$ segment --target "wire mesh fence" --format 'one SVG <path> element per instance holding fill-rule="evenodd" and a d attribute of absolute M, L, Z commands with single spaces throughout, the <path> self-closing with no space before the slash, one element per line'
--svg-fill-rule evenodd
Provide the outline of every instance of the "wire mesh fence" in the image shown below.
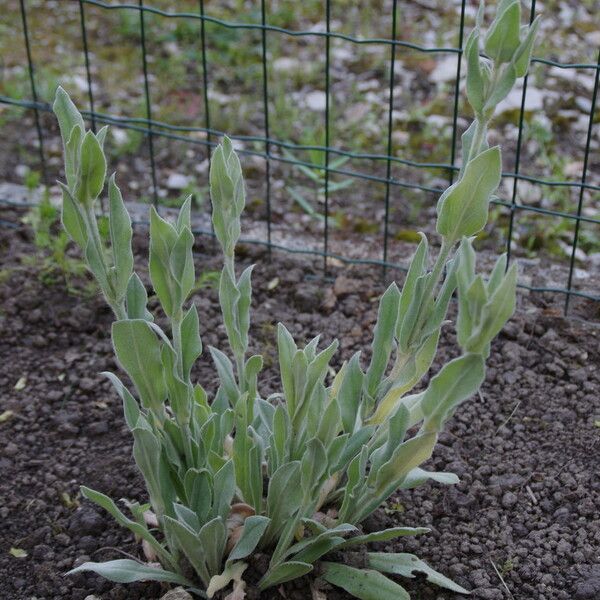
<path fill-rule="evenodd" d="M 390 257 L 390 246 L 394 240 L 390 226 L 395 190 L 436 196 L 456 175 L 460 130 L 462 47 L 473 4 L 464 0 L 452 4 L 458 19 L 450 33 L 453 45 L 427 45 L 402 37 L 406 25 L 399 16 L 404 2 L 384 2 L 377 32 L 386 27 L 385 35 L 371 37 L 343 31 L 335 17 L 349 3 L 330 0 L 309 3 L 320 13 L 319 26 L 300 30 L 271 20 L 276 2 L 240 3 L 253 9 L 239 20 L 213 16 L 204 0 L 179 3 L 144 0 L 129 3 L 99 0 L 73 0 L 68 7 L 71 14 L 76 9 L 85 77 L 82 88 L 89 109 L 82 111 L 94 130 L 105 123 L 141 135 L 146 148 L 150 178 L 150 200 L 157 205 L 161 201 L 157 139 L 205 149 L 208 162 L 211 149 L 225 133 L 238 142 L 240 154 L 264 160 L 262 195 L 265 230 L 263 239 L 253 240 L 280 249 L 322 255 L 325 273 L 329 256 L 349 262 L 364 262 L 384 267 L 399 267 Z M 522 219 L 532 217 L 560 223 L 569 232 L 560 234 L 566 239 L 564 285 L 543 286 L 521 283 L 530 290 L 563 293 L 565 313 L 574 295 L 599 302 L 600 294 L 575 285 L 583 226 L 592 238 L 600 238 L 600 216 L 596 210 L 584 210 L 590 196 L 595 207 L 600 184 L 592 175 L 593 152 L 599 148 L 594 139 L 600 70 L 600 48 L 589 51 L 595 62 L 560 61 L 553 54 L 534 56 L 531 69 L 551 69 L 572 73 L 575 84 L 580 73 L 592 74 L 589 102 L 586 106 L 585 140 L 579 174 L 571 177 L 543 176 L 529 172 L 524 156 L 524 143 L 530 111 L 527 107 L 530 74 L 523 82 L 515 113 L 516 125 L 512 165 L 506 165 L 504 193 L 491 201 L 506 213 L 504 245 L 510 259 L 515 255 L 515 230 Z M 441 139 L 436 156 L 441 160 L 420 160 L 408 155 L 397 141 L 399 67 L 406 68 L 398 56 L 402 51 L 416 57 L 455 57 L 448 97 L 450 130 L 447 139 Z M 388 91 L 380 111 L 378 152 L 353 149 L 337 141 L 335 129 L 340 111 L 334 112 L 333 79 L 339 80 L 339 69 L 333 72 L 335 44 L 345 44 L 351 53 L 364 49 L 381 52 L 384 67 L 378 74 Z M 99 108 L 94 73 L 96 57 L 90 42 L 89 20 L 103 13 L 127 14 L 127 25 L 138 49 L 142 88 L 137 115 L 127 116 Z M 154 93 L 156 56 L 150 51 L 156 26 L 168 21 L 188 24 L 188 40 L 193 50 L 199 107 L 191 123 L 157 117 Z M 271 48 L 289 45 L 298 40 L 317 48 L 321 59 L 317 75 L 321 80 L 317 114 L 321 122 L 312 143 L 305 138 L 294 141 L 280 134 L 281 111 L 274 108 L 287 100 L 277 82 L 282 70 L 276 71 Z M 251 37 L 218 38 L 221 44 L 235 43 L 238 53 L 253 53 L 251 93 L 255 93 L 263 110 L 253 132 L 239 134 L 235 119 L 224 132 L 209 96 L 217 78 L 211 67 L 212 37 L 223 36 L 223 32 Z M 317 229 L 320 239 L 319 247 L 303 250 L 273 240 L 274 191 L 280 175 L 274 169 L 282 165 L 318 174 L 322 197 Z M 332 209 L 332 194 L 352 185 L 340 180 L 382 186 L 381 233 L 378 237 L 378 256 L 357 258 L 334 252 L 330 236 L 335 225 Z M 51 181 L 44 115 L 51 111 L 48 94 L 40 93 L 31 18 L 41 7 L 35 0 L 14 1 L 22 32 L 13 32 L 15 45 L 23 44 L 27 66 L 28 89 L 14 94 L 7 85 L 1 88 L 0 105 L 18 107 L 31 113 L 36 132 L 39 168 L 47 184 Z M 557 205 L 522 201 L 521 189 L 524 185 L 540 187 L 542 194 L 563 190 L 576 202 Z M 536 0 L 530 1 L 526 9 L 532 21 L 536 12 Z M 53 12 L 60 13 L 68 3 L 54 3 Z M 234 67 L 227 73 L 233 83 L 238 76 Z M 238 57 L 238 68 L 252 70 Z M 60 55 L 49 59 L 57 63 L 60 74 Z M 114 56 L 115 65 L 121 60 L 118 51 Z M 169 62 L 162 76 L 169 76 Z M 292 3 L 290 11 L 302 9 Z M 347 165 L 360 164 L 363 168 L 352 168 Z M 186 11 L 176 10 L 185 4 Z"/>

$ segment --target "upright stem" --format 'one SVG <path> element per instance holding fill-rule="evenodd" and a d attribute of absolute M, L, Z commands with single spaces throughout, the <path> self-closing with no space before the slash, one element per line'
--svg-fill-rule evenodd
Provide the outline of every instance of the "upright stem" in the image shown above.
<path fill-rule="evenodd" d="M 125 309 L 124 300 L 117 301 L 112 284 L 103 246 L 100 237 L 95 214 L 92 205 L 85 205 L 85 214 L 90 234 L 90 240 L 93 244 L 97 253 L 100 258 L 103 272 L 108 288 L 102 290 L 106 300 L 116 316 L 117 320 L 122 320 L 127 318 L 127 314 Z"/>
<path fill-rule="evenodd" d="M 423 295 L 424 303 L 426 305 L 431 295 L 435 293 L 443 273 L 443 269 L 454 244 L 449 242 L 444 238 L 442 238 L 442 243 L 427 286 Z M 394 364 L 387 380 L 393 384 L 402 369 L 409 361 L 413 355 L 419 349 L 415 349 L 414 352 L 402 353 L 398 352 L 395 359 Z M 414 331 L 418 333 L 428 315 L 426 310 L 421 310 L 418 317 L 418 321 Z"/>
<path fill-rule="evenodd" d="M 469 154 L 469 160 L 471 160 L 477 156 L 481 151 L 482 146 L 486 140 L 487 128 L 494 112 L 488 110 L 486 114 L 485 111 L 476 115 L 476 128 Z M 493 65 L 491 77 L 487 88 L 486 99 L 489 98 L 497 86 L 500 77 L 502 73 L 501 69 Z"/>
<path fill-rule="evenodd" d="M 171 318 L 173 343 L 177 360 L 177 371 L 181 379 L 183 379 L 183 359 L 182 336 L 181 326 L 182 324 L 182 315 L 180 310 L 178 313 Z"/>
<path fill-rule="evenodd" d="M 435 295 L 440 281 L 443 274 L 443 270 L 449 255 L 455 243 L 449 241 L 445 238 L 442 238 L 442 243 L 423 296 L 424 302 L 428 302 L 430 297 Z M 423 326 L 425 320 L 429 315 L 427 310 L 421 310 L 418 318 L 417 325 L 414 330 L 415 332 L 419 332 Z"/>
<path fill-rule="evenodd" d="M 243 352 L 236 351 L 232 346 L 238 378 L 238 384 L 242 391 L 245 386 L 245 357 Z M 225 254 L 224 261 L 224 268 L 229 274 L 233 282 L 236 282 L 234 254 Z M 237 314 L 233 316 L 237 321 Z"/>
<path fill-rule="evenodd" d="M 481 148 L 485 140 L 486 133 L 487 127 L 487 122 L 480 116 L 476 116 L 476 128 L 474 136 L 472 142 L 469 154 L 469 160 L 471 160 L 477 156 L 481 152 Z"/>
<path fill-rule="evenodd" d="M 447 261 L 450 252 L 454 244 L 442 237 L 442 243 L 428 282 L 427 287 L 423 296 L 426 300 L 436 290 L 442 276 L 444 267 Z"/>

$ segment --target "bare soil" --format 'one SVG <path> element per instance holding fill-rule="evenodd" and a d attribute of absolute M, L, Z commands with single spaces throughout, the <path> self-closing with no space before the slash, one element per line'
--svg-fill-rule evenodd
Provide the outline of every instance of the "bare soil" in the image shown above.
<path fill-rule="evenodd" d="M 523 295 L 518 312 L 494 343 L 482 395 L 467 402 L 449 424 L 427 468 L 457 472 L 462 482 L 453 488 L 431 484 L 395 495 L 365 528 L 400 524 L 431 527 L 430 535 L 379 544 L 377 550 L 413 552 L 473 592 L 473 597 L 488 600 L 580 600 L 600 598 L 600 352 L 598 323 L 575 319 L 563 320 L 553 306 L 536 306 Z M 100 371 L 117 370 L 108 336 L 111 316 L 98 296 L 67 294 L 64 284 L 41 284 L 34 267 L 23 265 L 21 259 L 33 253 L 30 231 L 18 224 L 19 212 L 4 210 L 2 219 L 18 225 L 2 229 L 0 242 L 0 414 L 6 415 L 0 423 L 0 565 L 1 597 L 6 600 L 83 599 L 93 593 L 103 600 L 157 599 L 166 590 L 157 584 L 115 585 L 91 574 L 64 577 L 65 572 L 82 561 L 118 558 L 124 552 L 140 557 L 136 543 L 103 512 L 78 496 L 82 483 L 114 497 L 145 500 L 144 486 L 131 457 L 131 437 L 123 420 L 120 402 Z M 332 267 L 335 282 L 314 278 L 320 271 L 311 261 L 274 253 L 270 261 L 261 249 L 241 247 L 240 263 L 258 262 L 254 276 L 253 343 L 266 357 L 261 393 L 271 392 L 277 385 L 275 323 L 283 321 L 299 341 L 322 332 L 324 342 L 338 336 L 341 342 L 337 365 L 358 349 L 368 356 L 378 297 L 383 288 L 376 269 Z M 204 344 L 224 348 L 225 336 L 219 315 L 216 291 L 208 287 L 193 297 L 199 309 Z M 403 583 L 418 600 L 450 599 L 458 596 L 418 580 Z M 307 599 L 312 595 L 306 579 L 259 596 L 267 600 L 278 598 Z M 220 268 L 208 242 L 198 241 L 197 273 Z M 201 358 L 194 374 L 210 389 L 215 388 L 215 373 L 206 357 Z M 439 362 L 455 351 L 453 330 L 445 330 Z M 348 600 L 346 594 L 324 587 L 327 599 Z M 19 548 L 27 554 L 19 559 L 8 551 Z M 140 257 L 146 253 L 141 238 L 137 243 Z"/>

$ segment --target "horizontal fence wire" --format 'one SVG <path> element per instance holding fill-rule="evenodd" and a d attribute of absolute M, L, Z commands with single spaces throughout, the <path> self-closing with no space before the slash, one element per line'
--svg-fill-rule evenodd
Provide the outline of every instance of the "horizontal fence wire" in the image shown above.
<path fill-rule="evenodd" d="M 233 140 L 244 142 L 268 143 L 273 146 L 293 150 L 307 150 L 328 151 L 333 154 L 358 160 L 388 161 L 417 169 L 460 171 L 460 167 L 446 163 L 419 162 L 395 156 L 348 151 L 322 145 L 303 145 L 260 136 L 230 134 L 219 130 L 200 127 L 174 125 L 160 121 L 149 121 L 145 118 L 117 116 L 104 113 L 81 110 L 82 115 L 90 121 L 93 115 L 97 121 L 117 127 L 148 134 L 152 131 L 153 135 L 197 145 L 216 147 L 218 142 L 181 135 L 170 132 L 203 133 L 209 136 L 221 137 L 227 135 Z M 423 185 L 334 167 L 326 167 L 319 163 L 282 156 L 245 148 L 236 148 L 237 153 L 271 159 L 283 163 L 311 168 L 315 168 L 332 173 L 383 183 L 388 182 L 392 185 L 436 194 L 442 192 L 444 188 Z M 544 186 L 572 188 L 596 191 L 600 191 L 600 185 L 573 181 L 551 180 L 505 170 L 501 175 L 505 178 L 515 178 Z M 52 113 L 51 104 L 47 102 L 16 99 L 0 94 L 0 103 L 22 108 Z M 523 205 L 516 205 L 524 210 L 577 219 L 577 214 L 567 213 Z M 510 207 L 510 203 L 495 199 L 495 203 Z M 591 222 L 600 223 L 600 219 L 587 218 Z"/>
<path fill-rule="evenodd" d="M 159 137 L 205 147 L 210 161 L 211 151 L 224 132 L 211 127 L 208 92 L 210 69 L 207 59 L 207 35 L 205 25 L 209 23 L 222 28 L 260 31 L 264 119 L 263 126 L 264 135 L 229 135 L 233 139 L 253 147 L 241 147 L 238 153 L 263 158 L 267 167 L 265 176 L 267 241 L 245 240 L 249 243 L 264 243 L 267 247 L 323 257 L 324 272 L 327 273 L 327 258 L 331 257 L 347 263 L 377 265 L 383 268 L 403 268 L 388 262 L 390 195 L 391 186 L 435 194 L 441 193 L 443 188 L 392 177 L 392 165 L 445 173 L 451 184 L 459 168 L 456 164 L 456 153 L 462 48 L 464 36 L 466 0 L 461 0 L 457 47 L 429 47 L 396 38 L 397 0 L 392 0 L 392 28 L 389 38 L 352 36 L 331 30 L 331 0 L 324 0 L 325 30 L 294 30 L 269 24 L 265 0 L 261 0 L 260 22 L 235 22 L 206 15 L 204 0 L 198 0 L 198 12 L 179 12 L 163 10 L 139 0 L 135 3 L 109 3 L 102 0 L 78 0 L 87 84 L 89 110 L 81 112 L 95 131 L 97 123 L 107 124 L 144 134 L 147 138 L 152 178 L 153 202 L 158 202 L 156 161 L 153 139 Z M 399 47 L 427 54 L 458 54 L 454 89 L 449 163 L 423 162 L 392 155 L 394 68 L 396 51 Z M 387 109 L 387 154 L 356 152 L 339 149 L 331 144 L 330 89 L 330 42 L 335 39 L 360 45 L 381 45 L 390 47 L 389 103 Z M 518 134 L 514 169 L 503 173 L 503 177 L 512 179 L 512 193 L 509 201 L 494 197 L 491 203 L 509 209 L 509 221 L 506 248 L 510 260 L 513 249 L 513 231 L 519 211 L 574 221 L 574 228 L 567 281 L 564 288 L 521 285 L 525 289 L 537 292 L 553 292 L 565 295 L 565 315 L 568 311 L 571 296 L 600 300 L 596 295 L 573 289 L 576 256 L 582 222 L 600 226 L 600 218 L 583 213 L 584 192 L 600 192 L 600 185 L 588 182 L 588 170 L 600 71 L 600 50 L 597 63 L 567 63 L 539 57 L 532 57 L 532 63 L 563 69 L 586 69 L 595 71 L 594 85 L 586 140 L 582 175 L 579 180 L 559 180 L 528 175 L 522 172 L 520 167 L 528 77 L 524 80 L 518 122 Z M 325 145 L 297 144 L 276 139 L 269 134 L 268 35 L 325 38 Z M 188 19 L 198 21 L 204 110 L 204 126 L 175 125 L 152 118 L 152 98 L 148 73 L 145 18 L 146 13 L 169 19 Z M 107 10 L 130 10 L 139 12 L 140 43 L 144 87 L 145 117 L 128 117 L 102 113 L 95 110 L 85 15 L 85 5 Z M 385 217 L 381 259 L 352 259 L 329 252 L 329 181 L 330 173 L 385 184 Z M 299 250 L 272 243 L 271 162 L 317 169 L 324 173 L 325 192 L 323 250 Z M 51 112 L 51 104 L 39 98 L 36 86 L 25 0 L 19 0 L 20 4 L 32 99 L 24 99 L 0 95 L 0 103 L 33 111 L 38 139 L 40 162 L 45 182 L 47 177 L 43 130 L 40 121 L 40 113 Z M 575 213 L 518 203 L 517 190 L 520 180 L 545 187 L 572 189 L 579 193 Z M 371 172 L 342 168 L 330 164 L 332 155 L 355 160 L 385 162 L 385 176 L 376 175 Z M 324 164 L 296 158 L 279 152 L 284 150 L 305 151 L 321 151 L 325 156 Z M 536 0 L 530 2 L 530 23 L 535 16 Z M 214 232 L 196 232 L 210 235 Z"/>
<path fill-rule="evenodd" d="M 388 270 L 407 272 L 408 266 L 394 262 L 385 263 L 378 259 L 366 259 L 353 258 L 340 254 L 330 252 L 325 256 L 322 250 L 303 248 L 296 248 L 274 242 L 269 243 L 264 240 L 241 236 L 239 240 L 240 244 L 260 246 L 285 253 L 325 258 L 335 259 L 346 265 L 358 265 L 384 267 Z M 549 293 L 573 296 L 600 303 L 600 296 L 584 291 L 548 286 L 534 286 L 520 282 L 516 285 L 520 289 L 536 293 Z M 23 202 L 14 202 L 9 199 L 0 197 L 0 205 L 18 208 L 32 208 L 36 204 Z M 213 239 L 217 236 L 209 229 L 194 227 L 191 232 L 195 235 L 208 237 Z M 0 225 L 9 228 L 18 228 L 20 224 L 0 219 Z M 149 227 L 149 221 L 135 220 L 131 222 L 134 227 Z"/>

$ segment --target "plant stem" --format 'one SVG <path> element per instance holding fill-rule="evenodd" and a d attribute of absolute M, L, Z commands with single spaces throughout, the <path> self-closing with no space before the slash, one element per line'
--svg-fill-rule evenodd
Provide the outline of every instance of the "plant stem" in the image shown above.
<path fill-rule="evenodd" d="M 486 138 L 487 128 L 493 115 L 493 109 L 490 113 L 489 109 L 486 113 L 490 115 L 486 118 L 485 111 L 476 115 L 476 128 L 469 154 L 469 160 L 471 160 L 479 154 Z M 486 101 L 490 98 L 498 83 L 502 71 L 494 65 L 491 78 L 488 87 L 486 97 Z"/>
<path fill-rule="evenodd" d="M 469 154 L 469 161 L 473 160 L 480 152 L 485 139 L 487 127 L 487 123 L 480 115 L 476 119 L 476 128 Z"/>
<path fill-rule="evenodd" d="M 172 317 L 171 321 L 173 344 L 175 350 L 177 362 L 177 371 L 180 378 L 183 379 L 183 360 L 182 337 L 181 327 L 182 323 L 182 311 L 180 310 Z"/>
<path fill-rule="evenodd" d="M 85 205 L 85 214 L 90 235 L 90 241 L 94 246 L 97 253 L 100 258 L 103 272 L 108 288 L 102 290 L 106 300 L 118 320 L 125 320 L 127 316 L 124 304 L 124 300 L 117 302 L 112 284 L 103 246 L 100 237 L 95 213 L 91 204 Z"/>
<path fill-rule="evenodd" d="M 446 238 L 442 238 L 442 242 L 429 280 L 423 298 L 427 301 L 428 297 L 436 290 L 442 276 L 444 267 L 447 261 L 449 254 L 453 247 L 454 243 L 449 241 Z"/>
<path fill-rule="evenodd" d="M 235 349 L 230 338 L 230 345 L 234 354 L 238 380 L 238 385 L 241 390 L 245 390 L 246 386 L 245 377 L 245 353 Z M 235 271 L 234 254 L 226 254 L 224 258 L 224 268 L 229 274 L 232 280 L 237 287 Z M 239 331 L 238 314 L 233 315 L 237 327 Z"/>

